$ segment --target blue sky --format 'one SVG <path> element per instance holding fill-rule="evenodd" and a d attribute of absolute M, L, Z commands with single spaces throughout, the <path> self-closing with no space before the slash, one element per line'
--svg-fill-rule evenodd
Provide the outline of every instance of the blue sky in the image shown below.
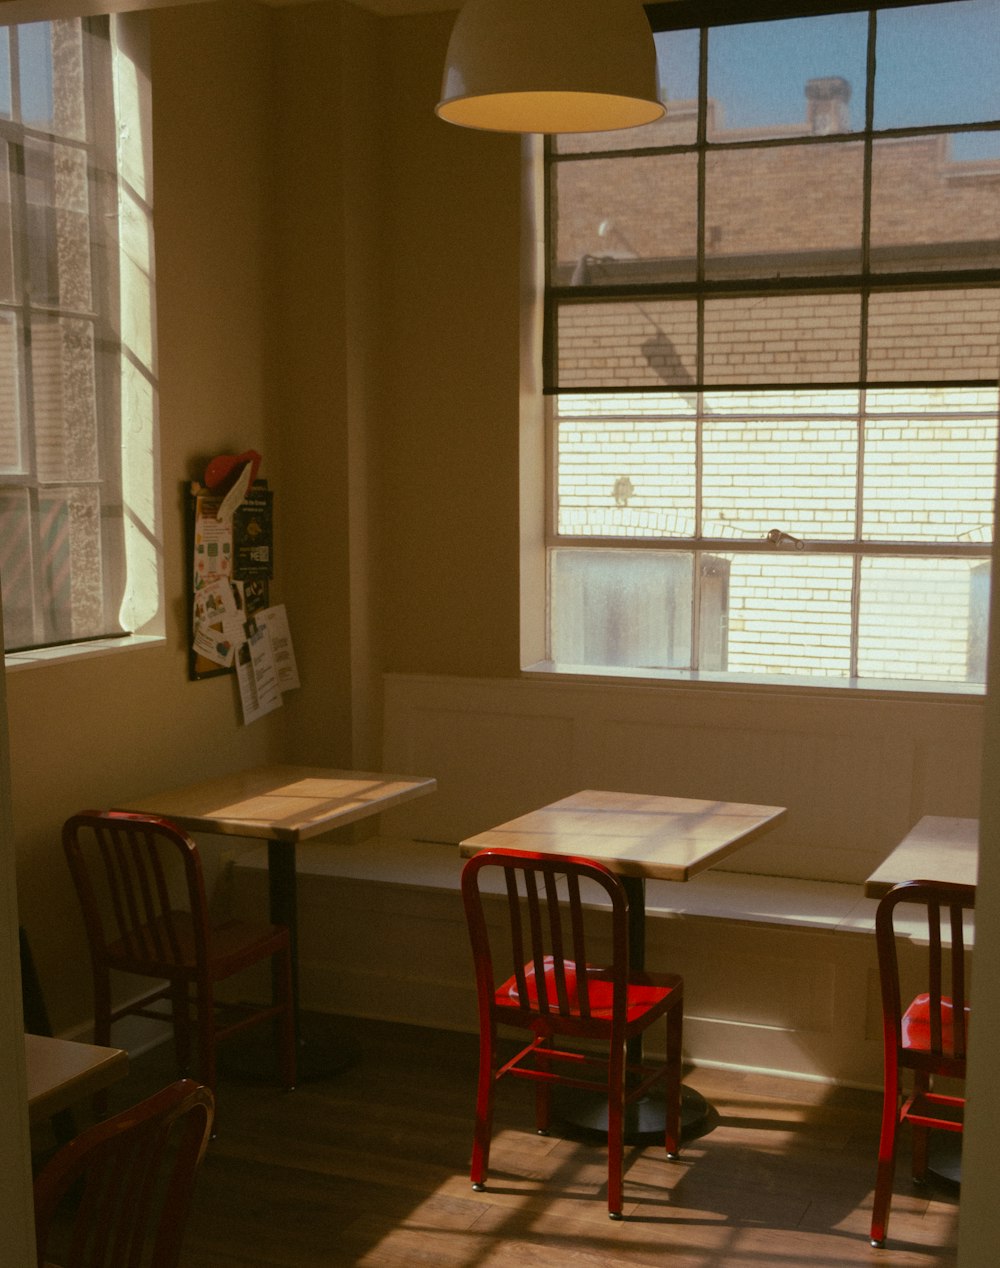
<path fill-rule="evenodd" d="M 948 5 L 887 10 L 878 17 L 875 128 L 917 126 L 931 122 L 960 124 L 1000 118 L 1000 0 L 965 0 Z M 711 34 L 709 52 L 709 94 L 723 104 L 728 127 L 771 126 L 805 119 L 804 84 L 810 78 L 840 75 L 852 85 L 851 120 L 855 128 L 863 124 L 868 15 L 861 13 L 718 28 Z M 698 42 L 696 32 L 658 34 L 662 82 L 668 96 L 676 100 L 697 95 Z M 974 149 L 1000 156 L 1000 139 L 995 136 L 976 140 Z M 947 11 L 947 37 L 943 38 L 942 9 Z"/>

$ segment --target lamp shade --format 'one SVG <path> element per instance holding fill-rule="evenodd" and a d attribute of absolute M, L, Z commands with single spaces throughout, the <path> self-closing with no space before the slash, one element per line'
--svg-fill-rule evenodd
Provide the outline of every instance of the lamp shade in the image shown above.
<path fill-rule="evenodd" d="M 656 53 L 650 26 L 639 0 L 467 0 L 456 19 L 448 49 L 441 99 L 435 110 L 443 120 L 469 128 L 520 133 L 562 133 L 604 131 L 631 127 L 654 121 L 666 113 L 659 94 Z"/>

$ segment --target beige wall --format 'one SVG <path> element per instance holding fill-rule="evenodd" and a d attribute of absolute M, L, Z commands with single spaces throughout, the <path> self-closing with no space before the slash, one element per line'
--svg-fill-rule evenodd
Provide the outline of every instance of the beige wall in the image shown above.
<path fill-rule="evenodd" d="M 470 132 L 441 123 L 433 114 L 452 16 L 441 14 L 393 20 L 388 29 L 390 104 L 387 138 L 388 188 L 386 238 L 388 344 L 382 368 L 385 406 L 380 431 L 380 504 L 384 561 L 381 607 L 386 670 L 509 676 L 518 672 L 518 359 L 520 146 L 515 138 Z"/>
<path fill-rule="evenodd" d="M 263 474 L 276 479 L 277 436 L 269 427 L 265 393 L 266 311 L 263 270 L 268 194 L 272 173 L 268 126 L 271 106 L 269 12 L 251 4 L 172 9 L 154 16 L 152 35 L 162 486 L 167 645 L 7 675 L 12 794 L 20 918 L 29 934 L 56 1030 L 82 1022 L 89 1013 L 90 993 L 80 921 L 59 844 L 60 821 L 81 807 L 115 803 L 209 773 L 279 755 L 283 720 L 277 716 L 243 728 L 230 676 L 194 683 L 187 680 L 183 487 L 214 453 L 255 447 L 265 455 Z"/>

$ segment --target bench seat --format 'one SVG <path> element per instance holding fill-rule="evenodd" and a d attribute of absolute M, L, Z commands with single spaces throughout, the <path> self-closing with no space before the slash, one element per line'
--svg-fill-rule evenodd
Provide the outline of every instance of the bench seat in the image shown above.
<path fill-rule="evenodd" d="M 647 882 L 647 963 L 681 973 L 686 982 L 685 1055 L 695 1064 L 733 1067 L 867 1087 L 880 1086 L 881 1068 L 877 973 L 873 935 L 876 902 L 863 898 L 860 884 L 775 877 L 711 869 L 687 883 Z M 301 999 L 305 1008 L 466 1031 L 476 1030 L 475 993 L 459 886 L 462 861 L 456 845 L 394 837 L 377 837 L 355 842 L 307 842 L 297 849 Z M 252 845 L 234 861 L 231 892 L 235 915 L 259 914 L 267 899 L 267 849 Z"/>

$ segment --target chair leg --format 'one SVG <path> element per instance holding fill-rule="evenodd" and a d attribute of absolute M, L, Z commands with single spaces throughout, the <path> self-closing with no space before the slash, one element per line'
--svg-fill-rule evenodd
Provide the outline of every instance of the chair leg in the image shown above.
<path fill-rule="evenodd" d="M 197 998 L 196 1004 L 200 1079 L 215 1093 L 217 1077 L 216 1060 L 216 1045 L 214 999 L 211 982 L 199 981 L 196 988 Z"/>
<path fill-rule="evenodd" d="M 622 1219 L 623 1193 L 624 1110 L 625 1096 L 625 1049 L 623 1044 L 613 1044 L 608 1063 L 608 1126 L 607 1137 L 608 1159 L 608 1204 L 609 1218 Z"/>
<path fill-rule="evenodd" d="M 871 1244 L 876 1247 L 884 1247 L 895 1173 L 899 1118 L 899 1096 L 898 1071 L 886 1071 L 877 1171 L 870 1236 Z"/>
<path fill-rule="evenodd" d="M 94 1041 L 97 1046 L 111 1047 L 111 1003 L 110 980 L 108 974 L 94 975 Z M 107 1116 L 109 1100 L 107 1090 L 101 1090 L 94 1095 L 92 1103 L 95 1114 L 100 1120 Z"/>
<path fill-rule="evenodd" d="M 485 1025 L 481 1027 L 476 1114 L 471 1169 L 471 1181 L 474 1189 L 480 1191 L 485 1189 L 488 1170 L 495 1097 L 495 1065 L 494 1050 L 496 1036 Z"/>
<path fill-rule="evenodd" d="M 540 1081 L 535 1083 L 535 1097 L 536 1131 L 539 1135 L 547 1136 L 550 1130 L 551 1122 L 552 1090 L 551 1083 Z M 535 1058 L 539 1071 L 551 1071 L 551 1060 L 538 1054 Z"/>
<path fill-rule="evenodd" d="M 175 1052 L 178 1069 L 183 1076 L 190 1074 L 191 1064 L 190 1015 L 187 983 L 183 981 L 174 981 L 171 985 L 171 1005 L 173 1021 Z"/>
<path fill-rule="evenodd" d="M 668 1158 L 675 1159 L 680 1155 L 680 1125 L 682 1056 L 682 1031 L 683 1019 L 682 1006 L 679 1005 L 666 1015 L 666 1056 L 667 1074 L 665 1082 L 665 1105 L 666 1113 L 665 1136 L 665 1147 Z"/>
<path fill-rule="evenodd" d="M 929 1161 L 929 1129 L 911 1122 L 912 1136 L 912 1177 L 915 1183 L 926 1183 Z M 918 1071 L 914 1078 L 914 1094 L 919 1095 L 926 1093 L 930 1087 L 930 1077 L 924 1072 Z"/>
<path fill-rule="evenodd" d="M 280 989 L 279 999 L 282 1007 L 277 1034 L 278 1048 L 279 1075 L 282 1085 L 288 1090 L 295 1088 L 297 1077 L 297 1038 L 294 1011 L 293 986 L 290 949 L 286 947 L 274 960 Z"/>

